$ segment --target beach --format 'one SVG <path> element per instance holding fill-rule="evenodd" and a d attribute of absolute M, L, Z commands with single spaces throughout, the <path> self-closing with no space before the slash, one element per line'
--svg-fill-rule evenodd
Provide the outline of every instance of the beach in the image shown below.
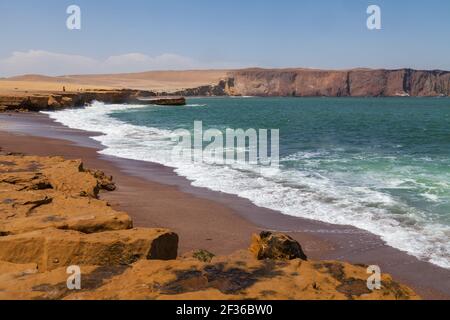
<path fill-rule="evenodd" d="M 219 255 L 225 255 L 247 248 L 252 234 L 265 230 L 280 231 L 288 234 L 300 243 L 309 257 L 316 260 L 337 260 L 370 265 L 380 265 L 382 272 L 389 273 L 397 280 L 412 287 L 422 298 L 450 298 L 450 271 L 422 261 L 387 245 L 377 236 L 351 226 L 340 226 L 284 215 L 276 211 L 258 207 L 245 199 L 230 195 L 192 186 L 188 180 L 175 174 L 172 169 L 153 163 L 121 159 L 96 153 L 103 148 L 99 143 L 89 138 L 96 134 L 67 128 L 53 121 L 43 114 L 1 114 L 0 119 L 0 145 L 4 150 L 42 156 L 51 156 L 58 155 L 68 159 L 83 159 L 86 166 L 102 170 L 113 176 L 118 189 L 110 193 L 101 193 L 100 197 L 110 203 L 113 208 L 126 212 L 132 217 L 135 227 L 169 228 L 180 236 L 179 255 L 183 255 L 193 250 L 204 249 Z"/>

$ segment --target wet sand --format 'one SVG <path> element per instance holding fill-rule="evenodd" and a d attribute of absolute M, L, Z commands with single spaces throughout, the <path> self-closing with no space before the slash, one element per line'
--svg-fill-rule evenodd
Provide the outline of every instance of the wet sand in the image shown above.
<path fill-rule="evenodd" d="M 100 169 L 113 176 L 118 188 L 115 192 L 103 193 L 101 197 L 111 203 L 115 208 L 126 211 L 131 216 L 138 227 L 167 227 L 178 233 L 180 237 L 180 253 L 183 254 L 196 249 L 206 249 L 216 254 L 228 254 L 238 250 L 247 248 L 252 234 L 264 230 L 274 230 L 288 233 L 301 243 L 307 255 L 312 259 L 339 260 L 370 265 L 379 265 L 382 271 L 391 274 L 397 280 L 414 288 L 422 297 L 432 299 L 439 298 L 450 299 L 450 271 L 419 260 L 405 253 L 386 245 L 378 236 L 351 226 L 340 226 L 284 215 L 276 211 L 258 207 L 247 200 L 231 195 L 191 186 L 188 180 L 175 174 L 172 169 L 153 163 L 123 159 L 97 154 L 103 147 L 90 137 L 97 134 L 67 128 L 53 121 L 43 114 L 0 114 L 0 147 L 7 151 L 47 156 L 57 155 L 69 158 L 83 159 L 86 167 Z"/>

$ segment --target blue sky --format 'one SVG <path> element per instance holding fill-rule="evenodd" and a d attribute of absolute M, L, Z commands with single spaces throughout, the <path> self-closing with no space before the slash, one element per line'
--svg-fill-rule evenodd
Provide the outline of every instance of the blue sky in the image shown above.
<path fill-rule="evenodd" d="M 450 0 L 411 1 L 399 0 L 232 0 L 225 1 L 203 0 L 39 0 L 1 0 L 0 5 L 0 76 L 28 73 L 62 74 L 75 73 L 139 71 L 159 69 L 225 68 L 258 66 L 263 67 L 302 67 L 338 69 L 357 67 L 391 68 L 408 67 L 423 69 L 450 69 Z M 82 12 L 82 30 L 72 32 L 66 28 L 66 8 L 72 4 L 80 5 Z M 382 30 L 371 31 L 366 28 L 366 10 L 369 4 L 380 5 L 382 12 Z"/>

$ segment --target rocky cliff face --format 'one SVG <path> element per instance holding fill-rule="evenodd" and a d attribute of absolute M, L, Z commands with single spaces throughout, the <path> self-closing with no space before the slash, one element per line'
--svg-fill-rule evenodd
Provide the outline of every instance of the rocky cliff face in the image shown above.
<path fill-rule="evenodd" d="M 215 86 L 207 86 L 181 91 L 174 94 L 189 96 L 220 96 L 224 95 L 239 96 L 285 96 L 308 97 L 324 96 L 333 97 L 372 97 L 395 96 L 450 96 L 450 72 L 437 70 L 433 71 L 421 71 L 409 69 L 389 70 L 358 69 L 342 71 L 334 71 L 303 69 L 246 69 L 229 72 L 228 77 Z"/>
<path fill-rule="evenodd" d="M 159 95 L 163 95 L 171 96 L 169 95 L 184 96 L 226 96 L 241 95 L 235 92 L 234 84 L 234 80 L 232 76 L 221 81 L 216 85 L 208 85 L 202 86 L 195 88 L 191 88 L 169 93 L 165 92 L 159 93 Z"/>
<path fill-rule="evenodd" d="M 440 71 L 420 71 L 408 69 L 394 70 L 378 70 L 358 69 L 346 71 L 329 71 L 300 69 L 278 70 L 249 69 L 230 73 L 234 83 L 233 94 L 263 96 L 329 96 L 333 97 L 348 96 L 368 96 L 372 97 L 385 96 L 450 96 L 450 72 Z"/>

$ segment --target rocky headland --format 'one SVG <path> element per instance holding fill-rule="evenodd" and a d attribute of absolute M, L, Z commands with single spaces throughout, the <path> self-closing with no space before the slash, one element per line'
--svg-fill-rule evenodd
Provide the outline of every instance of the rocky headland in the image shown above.
<path fill-rule="evenodd" d="M 187 89 L 174 92 L 173 94 L 185 96 L 255 96 L 268 97 L 272 96 L 287 97 L 390 97 L 405 96 L 428 97 L 450 96 L 450 72 L 438 70 L 424 71 L 409 69 L 390 70 L 378 69 L 356 69 L 343 71 L 304 69 L 259 69 L 255 68 L 231 71 L 216 84 L 203 86 L 192 89 Z"/>
<path fill-rule="evenodd" d="M 100 171 L 86 169 L 80 160 L 66 160 L 60 157 L 42 157 L 0 152 L 0 299 L 226 299 L 419 299 L 411 289 L 396 282 L 387 274 L 382 275 L 380 290 L 369 290 L 367 286 L 367 266 L 350 264 L 336 261 L 309 261 L 300 244 L 286 235 L 268 232 L 253 237 L 249 250 L 243 250 L 228 256 L 218 257 L 202 249 L 179 257 L 178 250 L 178 235 L 169 230 L 160 228 L 133 228 L 133 222 L 127 213 L 115 210 L 101 198 L 102 192 L 114 192 L 116 187 L 111 177 Z M 81 267 L 81 290 L 70 290 L 67 286 L 67 267 L 74 265 Z"/>

